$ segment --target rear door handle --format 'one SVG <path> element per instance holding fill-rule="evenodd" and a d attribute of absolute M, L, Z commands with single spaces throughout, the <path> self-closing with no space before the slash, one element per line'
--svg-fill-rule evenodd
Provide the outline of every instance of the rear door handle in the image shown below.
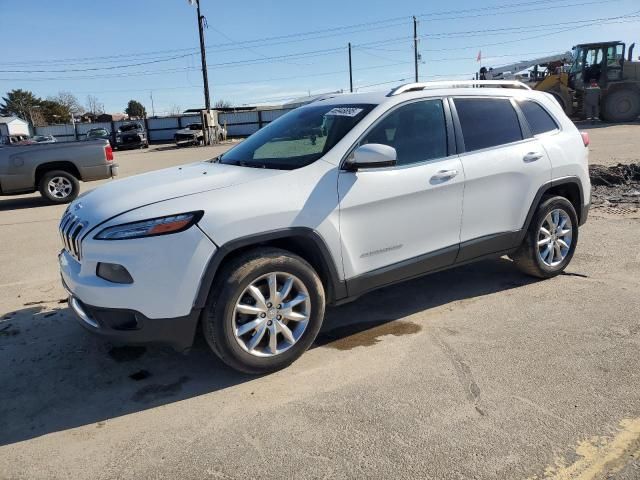
<path fill-rule="evenodd" d="M 459 173 L 457 169 L 452 169 L 450 170 L 443 170 L 439 171 L 432 176 L 432 180 L 442 181 L 450 179 L 458 175 L 458 173 Z"/>
<path fill-rule="evenodd" d="M 537 152 L 528 152 L 525 156 L 524 154 L 523 161 L 526 163 L 528 163 L 536 161 L 542 158 L 543 156 L 541 153 Z"/>

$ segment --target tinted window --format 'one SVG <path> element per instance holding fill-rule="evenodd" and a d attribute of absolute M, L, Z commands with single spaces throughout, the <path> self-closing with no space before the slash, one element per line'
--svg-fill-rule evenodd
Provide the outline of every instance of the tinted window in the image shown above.
<path fill-rule="evenodd" d="M 523 138 L 516 112 L 508 99 L 486 98 L 456 98 L 454 101 L 462 129 L 466 151 L 470 151 L 482 149 L 518 141 Z"/>
<path fill-rule="evenodd" d="M 533 135 L 537 135 L 546 132 L 558 129 L 557 125 L 551 116 L 537 103 L 530 101 L 520 101 L 519 105 L 529 125 Z"/>
<path fill-rule="evenodd" d="M 405 165 L 447 156 L 447 140 L 444 111 L 441 99 L 410 103 L 397 109 L 388 115 L 369 132 L 360 144 L 375 143 L 388 145 L 396 148 L 398 165 Z"/>

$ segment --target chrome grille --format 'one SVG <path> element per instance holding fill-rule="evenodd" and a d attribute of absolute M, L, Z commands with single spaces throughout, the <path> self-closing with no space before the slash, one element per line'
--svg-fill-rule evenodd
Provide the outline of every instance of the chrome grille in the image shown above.
<path fill-rule="evenodd" d="M 81 235 L 87 226 L 87 223 L 82 221 L 79 217 L 70 212 L 66 212 L 60 222 L 59 229 L 64 248 L 75 258 L 79 261 L 81 258 Z"/>

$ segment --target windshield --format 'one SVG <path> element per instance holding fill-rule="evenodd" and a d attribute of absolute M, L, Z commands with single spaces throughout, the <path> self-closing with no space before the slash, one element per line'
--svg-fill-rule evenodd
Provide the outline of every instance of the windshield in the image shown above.
<path fill-rule="evenodd" d="M 124 125 L 119 128 L 120 131 L 123 132 L 132 131 L 141 129 L 141 126 L 137 124 L 127 124 L 129 125 Z"/>
<path fill-rule="evenodd" d="M 573 55 L 571 68 L 569 73 L 576 73 L 582 71 L 583 55 L 583 49 L 578 47 L 573 47 Z"/>
<path fill-rule="evenodd" d="M 190 130 L 202 130 L 202 124 L 191 124 L 186 127 Z"/>
<path fill-rule="evenodd" d="M 220 157 L 220 163 L 252 167 L 289 170 L 298 168 L 311 164 L 323 156 L 372 110 L 375 105 L 365 104 L 334 105 L 300 107 L 288 113 L 252 135 L 237 146 Z"/>
<path fill-rule="evenodd" d="M 103 130 L 93 130 L 89 131 L 88 135 L 91 136 L 97 136 L 108 135 L 108 133 L 106 130 L 102 129 Z"/>

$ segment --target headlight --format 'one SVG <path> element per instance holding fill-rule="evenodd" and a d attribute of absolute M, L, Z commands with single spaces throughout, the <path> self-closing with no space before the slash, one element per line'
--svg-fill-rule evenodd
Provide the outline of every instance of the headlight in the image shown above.
<path fill-rule="evenodd" d="M 94 238 L 100 240 L 114 240 L 131 239 L 162 235 L 181 232 L 186 230 L 199 221 L 203 214 L 202 211 L 181 214 L 162 217 L 136 222 L 124 224 L 106 228 L 99 232 Z"/>

